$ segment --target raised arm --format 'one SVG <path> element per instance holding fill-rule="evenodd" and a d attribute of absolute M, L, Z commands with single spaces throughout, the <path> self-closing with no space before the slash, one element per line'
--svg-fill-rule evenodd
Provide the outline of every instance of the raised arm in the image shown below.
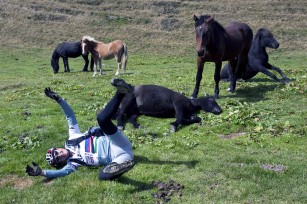
<path fill-rule="evenodd" d="M 67 102 L 58 94 L 54 92 L 48 87 L 49 88 L 45 88 L 44 93 L 45 91 L 46 96 L 56 101 L 61 107 L 66 119 L 68 123 L 69 133 L 69 138 L 79 137 L 79 133 L 80 134 L 81 134 L 80 130 L 78 126 L 77 120 L 75 116 L 74 112 Z M 76 136 L 77 134 L 78 136 Z"/>

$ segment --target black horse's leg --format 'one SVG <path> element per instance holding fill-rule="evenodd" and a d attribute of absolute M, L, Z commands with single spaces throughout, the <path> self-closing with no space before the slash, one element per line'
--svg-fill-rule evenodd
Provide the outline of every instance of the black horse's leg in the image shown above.
<path fill-rule="evenodd" d="M 64 68 L 64 72 L 70 72 L 68 61 L 68 58 L 67 57 L 63 57 Z"/>
<path fill-rule="evenodd" d="M 219 62 L 215 62 L 215 71 L 214 76 L 215 84 L 215 88 L 214 92 L 215 92 L 214 98 L 217 99 L 219 98 L 219 82 L 221 77 L 220 75 L 222 63 L 222 61 L 217 61 Z"/>
<path fill-rule="evenodd" d="M 93 73 L 94 67 L 94 60 L 93 56 L 91 56 L 90 67 L 90 68 Z"/>
<path fill-rule="evenodd" d="M 281 69 L 270 64 L 267 64 L 270 66 L 267 66 L 267 69 L 271 69 L 276 71 L 277 72 L 281 75 L 283 80 L 282 79 L 283 83 L 289 83 L 290 81 L 290 80 L 281 70 Z"/>
<path fill-rule="evenodd" d="M 244 71 L 241 66 L 242 66 L 241 59 L 242 56 L 240 54 L 238 57 L 233 59 L 229 61 L 230 65 L 231 65 L 230 80 L 229 92 L 233 93 L 235 90 L 236 86 L 236 82 L 238 78 L 238 75 L 242 76 L 242 75 Z"/>
<path fill-rule="evenodd" d="M 62 57 L 63 61 L 64 68 L 64 72 L 67 72 L 66 63 L 64 57 Z"/>
<path fill-rule="evenodd" d="M 264 67 L 261 66 L 259 69 L 259 72 L 261 72 L 266 75 L 270 77 L 276 81 L 280 82 L 280 79 L 279 79 L 272 73 Z"/>
<path fill-rule="evenodd" d="M 198 93 L 199 91 L 200 83 L 202 79 L 202 75 L 204 67 L 205 61 L 203 58 L 199 57 L 197 59 L 197 67 L 196 82 L 194 90 L 192 96 L 191 94 L 191 98 L 197 98 Z"/>
<path fill-rule="evenodd" d="M 228 62 L 228 65 L 227 63 L 221 71 L 221 80 L 229 82 L 230 80 L 230 65 Z"/>
<path fill-rule="evenodd" d="M 170 130 L 171 132 L 175 132 L 180 124 L 182 124 L 183 116 L 184 116 L 183 111 L 183 106 L 180 104 L 174 104 L 175 111 L 175 115 L 176 119 L 175 121 L 171 123 L 171 127 Z"/>
<path fill-rule="evenodd" d="M 82 55 L 83 58 L 85 62 L 84 66 L 82 71 L 85 72 L 89 71 L 88 70 L 88 63 L 89 65 L 88 55 Z"/>
<path fill-rule="evenodd" d="M 121 130 L 124 130 L 124 122 L 125 124 L 124 119 L 125 109 L 119 108 L 118 113 L 116 117 L 117 123 L 117 128 Z"/>
<path fill-rule="evenodd" d="M 139 128 L 140 126 L 141 125 L 137 122 L 138 114 L 134 114 L 129 117 L 129 121 L 133 126 L 135 129 Z"/>
<path fill-rule="evenodd" d="M 187 118 L 185 116 L 182 120 L 181 124 L 185 125 L 189 125 L 195 123 L 199 123 L 201 120 L 201 118 L 195 115 L 193 115 Z"/>

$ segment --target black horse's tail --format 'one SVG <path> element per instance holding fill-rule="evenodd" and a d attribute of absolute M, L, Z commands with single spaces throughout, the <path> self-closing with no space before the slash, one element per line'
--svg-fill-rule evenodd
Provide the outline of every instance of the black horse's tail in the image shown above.
<path fill-rule="evenodd" d="M 53 71 L 55 74 L 58 73 L 59 69 L 59 60 L 60 56 L 58 52 L 57 53 L 57 48 L 56 48 L 53 53 L 51 60 L 51 66 L 53 69 Z"/>

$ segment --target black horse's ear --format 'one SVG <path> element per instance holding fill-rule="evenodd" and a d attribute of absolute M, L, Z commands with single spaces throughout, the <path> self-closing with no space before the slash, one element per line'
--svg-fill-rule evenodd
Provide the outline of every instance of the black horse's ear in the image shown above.
<path fill-rule="evenodd" d="M 214 22 L 214 16 L 209 16 L 209 17 L 206 21 L 207 23 Z"/>
<path fill-rule="evenodd" d="M 193 17 L 193 18 L 196 23 L 199 19 L 195 14 Z"/>
<path fill-rule="evenodd" d="M 209 94 L 205 92 L 205 97 L 209 97 L 210 95 Z"/>

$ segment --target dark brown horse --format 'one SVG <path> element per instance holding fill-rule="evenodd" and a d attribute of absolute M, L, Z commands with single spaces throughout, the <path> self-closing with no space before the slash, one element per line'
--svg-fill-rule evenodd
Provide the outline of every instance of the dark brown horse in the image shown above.
<path fill-rule="evenodd" d="M 97 66 L 99 63 L 100 71 L 100 75 L 102 75 L 102 67 L 101 60 L 106 60 L 113 59 L 115 56 L 117 63 L 118 67 L 115 75 L 119 75 L 120 67 L 124 72 L 126 68 L 128 55 L 127 54 L 127 48 L 126 44 L 119 40 L 116 40 L 106 44 L 102 42 L 98 41 L 93 38 L 89 36 L 83 36 L 81 41 L 82 49 L 82 53 L 85 53 L 90 52 L 93 57 L 95 65 L 94 68 L 94 72 L 93 76 L 95 76 L 97 72 Z"/>
<path fill-rule="evenodd" d="M 250 49 L 253 37 L 253 33 L 251 28 L 247 24 L 235 22 L 229 24 L 225 28 L 216 21 L 212 16 L 206 15 L 202 15 L 198 17 L 194 15 L 197 50 L 197 67 L 196 84 L 191 98 L 196 98 L 198 94 L 204 66 L 205 62 L 215 62 L 215 68 L 214 78 L 215 82 L 215 98 L 219 98 L 219 88 L 220 74 L 222 63 L 222 61 L 229 61 L 231 68 L 231 80 L 229 90 L 230 92 L 234 92 L 236 85 L 236 81 L 239 73 L 244 71 L 246 64 L 249 49 Z"/>

